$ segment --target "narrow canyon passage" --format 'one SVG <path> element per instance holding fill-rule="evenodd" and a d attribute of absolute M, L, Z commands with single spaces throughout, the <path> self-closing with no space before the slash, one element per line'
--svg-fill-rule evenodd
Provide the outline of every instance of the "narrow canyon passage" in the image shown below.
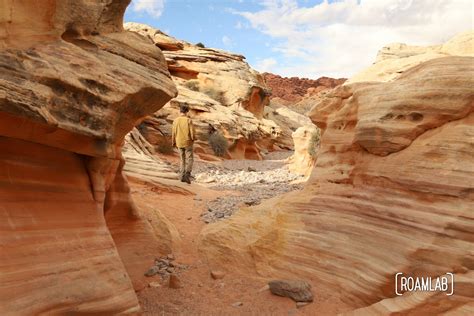
<path fill-rule="evenodd" d="M 84 0 L 6 1 L 0 1 L 0 315 L 277 315 L 474 315 L 474 35 L 468 10 L 454 7 L 456 15 L 468 16 L 468 24 L 413 32 L 414 37 L 428 42 L 387 43 L 375 41 L 378 30 L 413 30 L 430 12 L 407 1 L 387 0 L 384 6 L 371 1 L 323 2 L 303 11 L 349 6 L 351 36 L 359 49 L 348 49 L 347 34 L 334 35 L 339 47 L 331 50 L 331 59 L 316 55 L 301 59 L 300 77 L 311 71 L 311 78 L 287 77 L 252 68 L 260 58 L 249 51 L 231 52 L 244 47 L 224 36 L 221 41 L 236 44 L 225 49 L 206 39 L 180 40 L 151 20 L 129 20 L 145 2 L 165 5 L 164 17 L 178 7 L 179 15 L 164 18 L 184 30 L 198 30 L 210 14 L 218 18 L 217 10 L 202 18 L 182 19 L 184 1 Z M 397 289 L 397 277 L 437 280 L 451 274 L 451 295 L 447 289 Z M 316 78 L 322 69 L 310 69 L 314 58 L 326 69 L 335 58 L 339 67 L 353 66 L 355 71 Z M 387 17 L 398 26 L 387 29 L 385 24 L 356 22 L 373 8 L 382 21 Z M 300 8 L 298 1 L 280 1 L 286 9 L 275 16 L 284 21 Z M 178 176 L 179 157 L 189 158 L 194 154 L 195 165 Z M 316 35 L 302 42 L 325 50 L 326 43 Z M 373 63 L 357 61 L 356 55 L 371 56 L 380 48 Z M 254 32 L 240 40 L 264 44 Z M 218 14 L 241 19 L 244 15 L 225 9 Z M 201 9 L 210 9 L 200 1 L 187 1 Z M 275 53 L 280 45 L 275 42 L 264 50 Z M 214 35 L 221 28 L 213 22 L 209 34 Z M 239 28 L 239 32 L 255 31 L 254 26 Z M 448 2 L 438 12 L 451 12 Z M 262 55 L 261 62 L 275 61 Z M 328 14 L 340 18 L 347 14 Z"/>
<path fill-rule="evenodd" d="M 129 178 L 132 195 L 143 215 L 160 236 L 162 253 L 157 254 L 157 258 L 172 253 L 175 258 L 174 262 L 175 266 L 185 266 L 184 269 L 175 269 L 181 286 L 177 288 L 169 288 L 169 276 L 163 277 L 158 275 L 143 278 L 142 284 L 136 292 L 145 315 L 179 314 L 184 315 L 262 314 L 287 315 L 313 315 L 317 311 L 323 311 L 331 314 L 348 310 L 339 299 L 321 287 L 315 287 L 314 292 L 318 298 L 317 302 L 298 309 L 292 299 L 274 296 L 265 287 L 269 278 L 262 277 L 253 269 L 244 269 L 230 265 L 223 267 L 213 266 L 200 251 L 199 246 L 200 233 L 206 225 L 206 217 L 201 216 L 210 212 L 208 207 L 226 207 L 226 202 L 216 203 L 216 198 L 245 196 L 245 192 L 230 189 L 228 190 L 207 188 L 213 183 L 202 184 L 198 182 L 188 185 L 181 185 L 178 181 L 168 182 L 166 188 L 162 185 L 155 185 Z M 271 168 L 271 161 L 234 161 L 230 167 L 229 162 L 212 164 L 201 161 L 197 162 L 197 174 L 208 180 L 206 170 L 220 170 L 226 177 L 238 179 L 245 169 L 258 170 Z M 224 272 L 223 279 L 214 279 L 210 272 Z M 276 193 L 272 198 L 280 198 L 283 193 Z M 246 207 L 244 199 L 237 205 Z M 283 164 L 282 160 L 272 160 L 276 163 Z M 262 192 L 264 199 L 269 197 Z M 288 156 L 291 152 L 286 155 L 283 151 L 282 156 Z M 163 227 L 164 222 L 170 227 Z M 224 217 L 216 220 L 226 220 Z"/>

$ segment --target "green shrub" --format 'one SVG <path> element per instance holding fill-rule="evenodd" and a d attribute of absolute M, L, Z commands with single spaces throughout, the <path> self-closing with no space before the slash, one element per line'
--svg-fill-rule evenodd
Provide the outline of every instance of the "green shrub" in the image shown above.
<path fill-rule="evenodd" d="M 317 152 L 320 145 L 320 131 L 318 130 L 317 132 L 313 132 L 311 135 L 310 142 L 309 140 L 308 151 L 309 155 L 314 159 L 316 158 Z"/>
<path fill-rule="evenodd" d="M 210 87 L 206 87 L 201 90 L 201 92 L 202 92 L 209 96 L 211 98 L 224 105 L 226 102 L 225 96 L 223 91 L 219 91 L 214 88 Z"/>
<path fill-rule="evenodd" d="M 199 91 L 199 87 L 200 85 L 198 80 L 192 79 L 193 80 L 189 80 L 184 83 L 185 87 L 186 87 L 191 90 L 195 91 Z"/>
<path fill-rule="evenodd" d="M 196 46 L 201 48 L 205 48 L 205 45 L 203 43 L 199 42 L 196 44 Z"/>
<path fill-rule="evenodd" d="M 219 131 L 212 133 L 209 137 L 208 142 L 210 146 L 214 152 L 216 156 L 221 157 L 223 157 L 226 153 L 228 148 L 228 144 L 227 140 Z"/>
<path fill-rule="evenodd" d="M 207 87 L 201 87 L 200 84 L 199 80 L 193 79 L 189 80 L 187 80 L 184 84 L 184 86 L 191 90 L 204 93 L 205 94 L 216 101 L 222 103 L 220 104 L 225 104 L 226 100 L 223 91 L 220 91 L 214 88 L 209 86 Z"/>

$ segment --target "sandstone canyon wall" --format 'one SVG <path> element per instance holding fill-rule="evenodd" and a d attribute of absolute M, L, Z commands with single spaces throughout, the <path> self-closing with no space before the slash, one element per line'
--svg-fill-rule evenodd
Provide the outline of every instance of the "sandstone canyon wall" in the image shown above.
<path fill-rule="evenodd" d="M 295 149 L 293 155 L 288 158 L 288 164 L 289 170 L 297 174 L 303 175 L 307 178 L 311 173 L 316 160 L 317 153 L 319 149 L 320 141 L 320 129 L 313 124 L 301 126 L 292 133 Z"/>
<path fill-rule="evenodd" d="M 402 43 L 393 43 L 382 48 L 378 53 L 374 64 L 355 75 L 346 82 L 346 84 L 357 82 L 370 81 L 384 82 L 393 80 L 397 78 L 407 70 L 426 61 L 437 58 L 449 56 L 465 56 L 474 57 L 474 31 L 470 30 L 457 35 L 445 43 L 440 45 L 427 46 L 419 46 L 409 45 Z"/>
<path fill-rule="evenodd" d="M 160 149 L 171 137 L 171 121 L 179 115 L 179 106 L 186 103 L 190 108 L 190 113 L 197 131 L 196 153 L 203 157 L 214 155 L 208 143 L 210 129 L 219 131 L 229 141 L 229 149 L 226 154 L 226 158 L 243 159 L 262 159 L 261 153 L 270 150 L 274 150 L 274 146 L 292 148 L 291 135 L 281 133 L 282 127 L 275 122 L 264 117 L 265 108 L 269 103 L 269 92 L 261 75 L 249 67 L 243 56 L 216 49 L 198 46 L 169 36 L 158 30 L 146 25 L 132 22 L 124 24 L 126 29 L 138 33 L 162 50 L 166 59 L 172 78 L 179 90 L 179 96 L 168 103 L 158 112 L 150 116 L 140 125 L 139 130 L 151 144 Z"/>
<path fill-rule="evenodd" d="M 474 106 L 474 57 L 445 56 L 424 62 L 407 70 L 390 82 L 362 82 L 344 85 L 333 90 L 313 108 L 309 116 L 323 132 L 316 164 L 308 184 L 302 192 L 293 192 L 282 198 L 276 198 L 256 207 L 242 209 L 230 220 L 208 226 L 201 236 L 200 249 L 215 267 L 243 267 L 254 270 L 264 277 L 299 277 L 312 280 L 315 287 L 325 289 L 346 305 L 346 311 L 354 310 L 357 315 L 398 313 L 409 314 L 468 313 L 474 310 Z M 394 275 L 398 272 L 418 276 L 438 276 L 448 272 L 456 273 L 455 295 L 450 296 L 437 292 L 406 293 L 401 297 L 395 296 Z"/>
<path fill-rule="evenodd" d="M 130 277 L 142 275 L 147 263 L 158 251 L 154 245 L 155 238 L 149 225 L 140 218 L 138 211 L 130 197 L 127 182 L 122 173 L 123 163 L 121 151 L 125 136 L 143 117 L 156 111 L 177 94 L 160 49 L 134 33 L 124 31 L 122 16 L 130 0 L 117 0 L 102 2 L 80 0 L 50 1 L 0 1 L 0 214 L 1 218 L 0 249 L 0 311 L 2 315 L 68 313 L 116 314 L 137 312 L 139 308 Z M 135 252 L 140 243 L 140 253 Z"/>

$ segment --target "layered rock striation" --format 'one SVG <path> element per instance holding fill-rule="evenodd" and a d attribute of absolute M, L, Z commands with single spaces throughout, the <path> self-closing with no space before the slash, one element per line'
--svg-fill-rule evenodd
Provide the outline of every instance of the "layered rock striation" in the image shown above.
<path fill-rule="evenodd" d="M 208 141 L 210 133 L 217 131 L 227 139 L 229 147 L 224 157 L 236 159 L 261 159 L 264 152 L 283 147 L 292 148 L 290 135 L 286 134 L 282 135 L 280 126 L 273 121 L 264 117 L 266 107 L 269 103 L 269 92 L 261 75 L 249 67 L 243 56 L 215 49 L 198 46 L 171 37 L 158 30 L 146 25 L 137 23 L 125 23 L 125 29 L 140 34 L 156 45 L 161 48 L 168 64 L 168 68 L 179 91 L 179 96 L 173 99 L 158 112 L 148 117 L 139 127 L 140 131 L 150 143 L 158 149 L 169 146 L 171 131 L 171 123 L 179 114 L 179 106 L 186 103 L 190 108 L 190 113 L 197 131 L 197 139 L 195 151 L 203 157 L 215 155 Z"/>
<path fill-rule="evenodd" d="M 125 135 L 145 116 L 156 111 L 178 94 L 161 51 L 138 35 L 123 30 L 123 14 L 129 0 L 115 0 L 106 2 L 74 1 L 52 1 L 40 4 L 32 1 L 5 1 L 0 4 L 0 203 L 1 228 L 0 243 L 0 313 L 4 315 L 54 313 L 81 313 L 104 314 L 137 313 L 139 308 L 132 283 L 137 286 L 138 278 L 156 252 L 154 232 L 147 222 L 141 220 L 140 213 L 130 198 L 128 184 L 122 172 L 124 162 L 121 151 Z M 141 252 L 135 252 L 139 243 Z"/>
<path fill-rule="evenodd" d="M 281 199 L 276 198 L 256 207 L 241 209 L 231 220 L 207 226 L 200 240 L 201 250 L 215 267 L 243 267 L 254 270 L 264 277 L 297 277 L 309 279 L 341 301 L 346 311 L 364 308 L 354 314 L 383 313 L 416 313 L 435 314 L 449 311 L 469 313 L 474 295 L 473 271 L 474 267 L 474 185 L 474 92 L 474 58 L 450 56 L 429 60 L 407 70 L 391 82 L 365 82 L 343 85 L 330 92 L 310 113 L 311 120 L 322 129 L 321 145 L 311 179 L 303 191 L 291 193 Z M 439 276 L 452 271 L 458 279 L 454 297 L 443 293 L 408 293 L 400 298 L 395 295 L 395 275 L 398 271 L 413 276 Z"/>

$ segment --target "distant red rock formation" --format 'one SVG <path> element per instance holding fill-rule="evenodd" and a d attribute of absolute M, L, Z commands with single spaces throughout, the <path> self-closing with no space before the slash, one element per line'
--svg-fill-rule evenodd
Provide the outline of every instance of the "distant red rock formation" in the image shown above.
<path fill-rule="evenodd" d="M 344 78 L 337 79 L 326 77 L 322 77 L 315 80 L 306 78 L 291 77 L 291 78 L 281 76 L 270 73 L 263 73 L 263 76 L 268 87 L 272 89 L 272 94 L 271 98 L 277 97 L 290 102 L 299 102 L 309 91 L 312 94 L 319 92 L 326 89 L 333 88 L 343 83 L 348 79 Z"/>

